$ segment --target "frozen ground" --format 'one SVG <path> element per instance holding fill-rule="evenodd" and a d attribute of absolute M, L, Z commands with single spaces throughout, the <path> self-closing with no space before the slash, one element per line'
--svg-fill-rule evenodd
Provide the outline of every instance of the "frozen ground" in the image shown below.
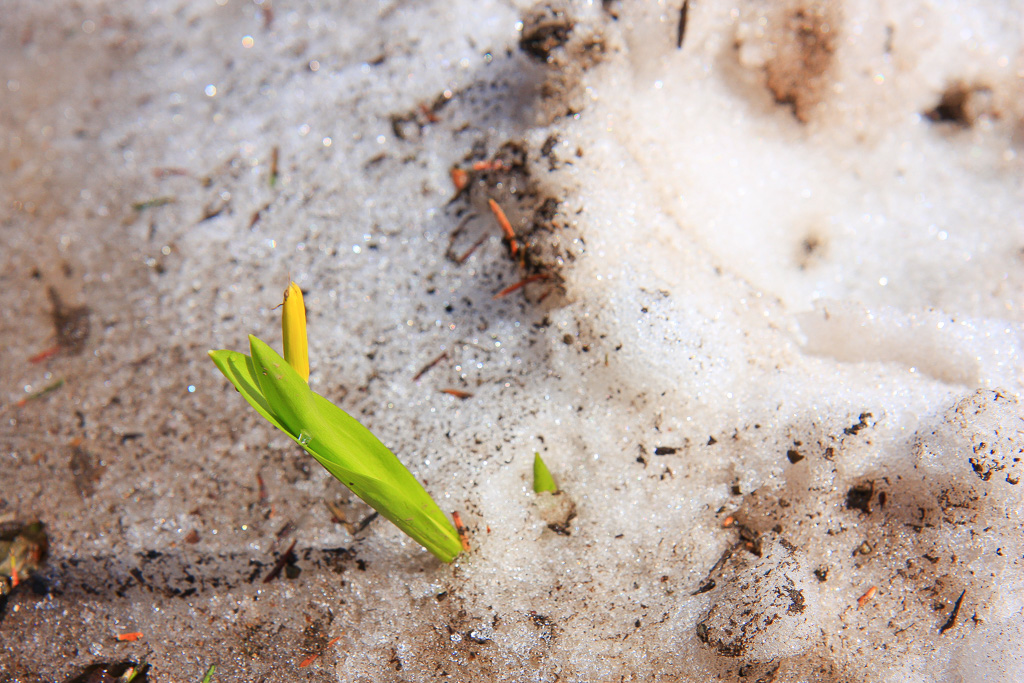
<path fill-rule="evenodd" d="M 1024 287 L 1024 16 L 1015 2 L 689 2 L 682 33 L 681 2 L 523 3 L 464 0 L 401 2 L 5 0 L 0 28 L 0 345 L 0 523 L 42 519 L 50 536 L 48 563 L 9 597 L 0 624 L 0 681 L 66 681 L 96 662 L 149 661 L 149 681 L 198 681 L 216 663 L 215 681 L 1024 681 L 1024 549 L 1021 481 Z M 445 567 L 380 519 L 357 529 L 369 510 L 249 410 L 208 361 L 207 348 L 244 348 L 247 332 L 280 343 L 276 305 L 291 276 L 308 294 L 314 387 L 363 421 L 400 455 L 447 511 L 460 511 L 472 530 L 473 552 Z M 530 490 L 531 461 L 539 450 L 577 509 L 567 524 Z M 516 263 L 486 205 L 489 197 L 505 206 L 527 258 Z M 456 198 L 448 171 L 485 161 Z M 36 363 L 28 360 L 54 344 L 61 324 L 62 352 Z M 266 580 L 294 541 L 294 556 L 276 579 Z M 531 275 L 539 277 L 505 298 L 493 294 Z"/>

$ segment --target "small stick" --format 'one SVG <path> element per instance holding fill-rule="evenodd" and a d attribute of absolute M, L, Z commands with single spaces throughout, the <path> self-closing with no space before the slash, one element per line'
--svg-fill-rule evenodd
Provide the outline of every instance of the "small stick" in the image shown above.
<path fill-rule="evenodd" d="M 352 534 L 353 536 L 356 535 L 362 531 L 374 520 L 379 516 L 378 512 L 374 511 L 368 515 L 358 523 L 354 527 Z"/>
<path fill-rule="evenodd" d="M 351 535 L 354 535 L 353 526 L 352 524 L 348 522 L 343 510 L 335 504 L 327 500 L 324 500 L 324 504 L 331 513 L 335 521 L 343 525 Z"/>
<path fill-rule="evenodd" d="M 191 176 L 190 172 L 182 168 L 168 167 L 154 168 L 152 172 L 156 179 L 161 179 L 170 176 Z"/>
<path fill-rule="evenodd" d="M 447 351 L 444 351 L 420 369 L 412 379 L 413 382 L 417 381 L 427 372 L 447 357 Z"/>
<path fill-rule="evenodd" d="M 446 256 L 452 260 L 458 262 L 457 256 L 453 254 L 454 241 L 459 237 L 471 220 L 478 214 L 470 213 L 461 219 L 449 236 L 448 246 L 446 252 Z"/>
<path fill-rule="evenodd" d="M 131 632 L 117 635 L 117 640 L 120 641 L 134 642 L 143 636 L 143 632 Z"/>
<path fill-rule="evenodd" d="M 682 48 L 687 22 L 688 8 L 689 0 L 684 0 L 680 11 L 680 15 L 677 30 L 677 50 Z"/>
<path fill-rule="evenodd" d="M 548 296 L 554 292 L 555 288 L 556 287 L 552 286 L 547 289 L 537 300 L 536 303 L 542 303 Z"/>
<path fill-rule="evenodd" d="M 288 549 L 277 561 L 271 572 L 267 575 L 263 581 L 263 583 L 268 583 L 278 577 L 286 564 L 294 557 L 293 551 L 297 541 L 293 539 Z"/>
<path fill-rule="evenodd" d="M 287 521 L 276 534 L 275 538 L 279 541 L 281 540 L 292 532 L 294 528 L 294 526 L 291 521 Z"/>
<path fill-rule="evenodd" d="M 461 515 L 457 511 L 452 513 L 453 520 L 464 551 L 469 552 L 471 548 L 469 543 L 468 530 L 461 519 Z"/>
<path fill-rule="evenodd" d="M 859 607 L 862 608 L 874 597 L 878 589 L 878 586 L 871 586 L 862 596 L 858 598 L 857 602 Z"/>
<path fill-rule="evenodd" d="M 258 486 L 258 500 L 262 502 L 266 501 L 267 497 L 267 490 L 263 479 L 260 472 L 257 472 L 256 475 Z"/>
<path fill-rule="evenodd" d="M 249 229 L 252 230 L 255 225 L 261 218 L 263 214 L 271 205 L 269 202 L 257 210 L 253 213 L 250 219 L 249 225 Z"/>
<path fill-rule="evenodd" d="M 279 153 L 279 146 L 274 146 L 271 151 L 269 182 L 271 188 L 275 187 L 278 177 Z"/>
<path fill-rule="evenodd" d="M 502 290 L 493 296 L 492 300 L 500 299 L 535 281 L 547 279 L 550 276 L 546 273 L 538 273 L 528 277 Z"/>
<path fill-rule="evenodd" d="M 460 265 L 466 261 L 486 240 L 487 235 L 483 235 L 464 253 L 456 259 L 456 263 Z"/>

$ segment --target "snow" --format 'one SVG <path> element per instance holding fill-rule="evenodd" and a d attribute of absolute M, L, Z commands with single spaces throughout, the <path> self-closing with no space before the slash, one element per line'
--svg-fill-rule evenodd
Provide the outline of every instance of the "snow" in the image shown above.
<path fill-rule="evenodd" d="M 50 536 L 45 595 L 15 591 L 3 613 L 1 670 L 11 681 L 66 680 L 94 662 L 146 658 L 153 680 L 199 680 L 212 663 L 218 680 L 1024 681 L 1024 547 L 1021 497 L 1024 201 L 1020 142 L 1024 129 L 1024 16 L 1007 2 L 689 2 L 682 48 L 677 46 L 681 2 L 165 2 L 15 2 L 0 29 L 0 278 L 7 296 L 1 314 L 0 521 L 43 519 Z M 208 362 L 207 348 L 244 349 L 249 332 L 280 348 L 279 301 L 290 278 L 305 290 L 313 387 L 368 426 L 400 456 L 447 512 L 461 512 L 474 549 L 446 567 L 382 519 L 354 531 L 370 510 L 250 410 Z M 49 286 L 69 305 L 91 309 L 85 353 L 25 362 L 54 342 Z M 557 497 L 532 493 L 533 454 L 539 451 L 564 491 Z M 512 256 L 486 203 L 492 197 L 505 209 L 527 257 Z M 456 196 L 449 169 L 500 159 Z M 263 581 L 294 539 L 298 576 Z M 16 403 L 59 378 L 67 384 L 45 397 Z M 542 276 L 506 297 L 495 294 L 533 274 Z M 351 526 L 337 523 L 323 501 L 339 506 Z M 146 634 L 133 644 L 114 637 L 132 630 Z"/>

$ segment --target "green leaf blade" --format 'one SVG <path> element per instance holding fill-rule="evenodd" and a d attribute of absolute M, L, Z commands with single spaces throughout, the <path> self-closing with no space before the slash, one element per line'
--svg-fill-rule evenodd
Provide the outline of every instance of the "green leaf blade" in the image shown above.
<path fill-rule="evenodd" d="M 553 477 L 548 468 L 538 453 L 535 453 L 533 467 L 534 481 L 533 488 L 535 493 L 548 492 L 557 493 L 559 489 Z"/>
<path fill-rule="evenodd" d="M 284 432 L 289 433 L 275 416 L 272 409 L 260 389 L 250 357 L 238 352 L 227 350 L 210 350 L 209 355 L 217 367 L 253 408 L 276 427 Z"/>
<path fill-rule="evenodd" d="M 442 561 L 448 563 L 454 560 L 462 550 L 461 542 L 454 528 L 430 496 L 406 469 L 410 481 L 402 482 L 389 481 L 367 476 L 362 473 L 346 470 L 307 447 L 302 446 L 336 478 L 365 502 Z M 415 495 L 415 490 L 420 491 L 421 495 Z"/>
<path fill-rule="evenodd" d="M 268 418 L 288 434 L 337 478 L 363 500 L 443 561 L 450 562 L 461 550 L 461 543 L 454 528 L 441 510 L 419 482 L 388 448 L 360 423 L 326 399 L 312 391 L 306 382 L 280 355 L 259 339 L 251 336 L 252 371 L 266 405 Z"/>

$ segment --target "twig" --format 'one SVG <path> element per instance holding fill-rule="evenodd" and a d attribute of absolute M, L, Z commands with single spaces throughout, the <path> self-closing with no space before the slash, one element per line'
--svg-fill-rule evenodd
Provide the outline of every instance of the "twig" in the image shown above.
<path fill-rule="evenodd" d="M 427 372 L 448 356 L 447 351 L 444 351 L 420 369 L 412 379 L 413 382 L 417 381 Z"/>
<path fill-rule="evenodd" d="M 278 173 L 279 155 L 280 151 L 278 146 L 274 146 L 271 151 L 269 181 L 270 188 L 274 188 L 278 179 Z"/>
<path fill-rule="evenodd" d="M 264 578 L 263 583 L 268 583 L 278 577 L 285 566 L 287 564 L 294 559 L 294 555 L 293 551 L 297 541 L 294 538 L 288 549 L 277 561 L 271 572 Z"/>
<path fill-rule="evenodd" d="M 378 512 L 374 511 L 354 526 L 354 529 L 352 533 L 353 536 L 356 535 L 362 531 L 374 520 L 379 516 Z"/>
<path fill-rule="evenodd" d="M 483 235 L 466 251 L 456 259 L 456 263 L 460 265 L 466 261 L 479 247 L 481 245 L 486 241 L 487 235 Z"/>
<path fill-rule="evenodd" d="M 677 50 L 682 48 L 688 18 L 688 8 L 689 0 L 684 0 L 684 1 L 681 7 L 677 31 Z"/>
<path fill-rule="evenodd" d="M 469 213 L 461 219 L 450 235 L 448 245 L 446 252 L 446 256 L 453 261 L 457 263 L 461 263 L 458 257 L 453 252 L 454 243 L 470 221 L 478 215 L 474 213 Z"/>
<path fill-rule="evenodd" d="M 492 300 L 500 299 L 535 281 L 547 279 L 550 276 L 546 273 L 537 273 L 522 280 L 502 290 L 493 296 Z"/>
<path fill-rule="evenodd" d="M 159 179 L 170 176 L 191 176 L 191 173 L 185 169 L 173 167 L 159 167 L 161 168 L 156 168 L 152 171 L 154 178 Z"/>

